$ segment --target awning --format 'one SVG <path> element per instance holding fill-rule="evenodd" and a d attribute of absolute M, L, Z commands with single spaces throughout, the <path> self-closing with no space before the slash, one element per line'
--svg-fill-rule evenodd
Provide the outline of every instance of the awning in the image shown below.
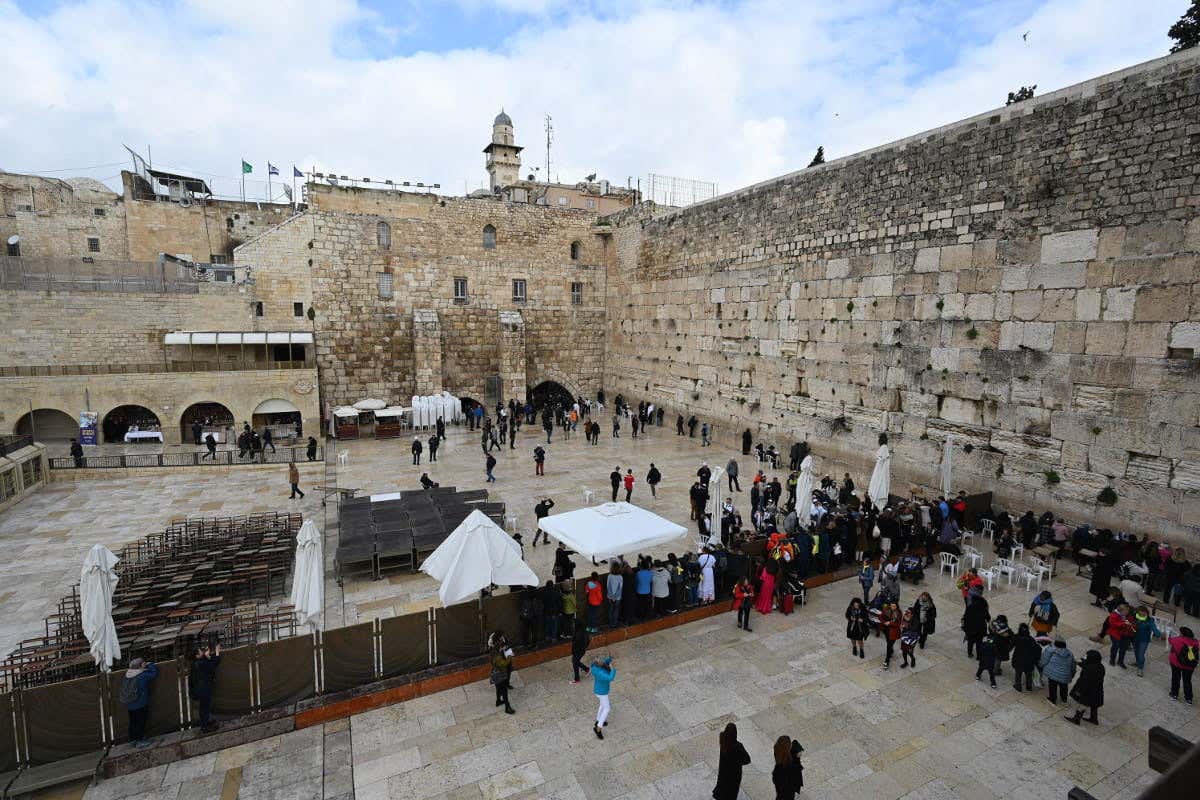
<path fill-rule="evenodd" d="M 164 337 L 164 345 L 211 345 L 215 344 L 228 345 L 255 344 L 311 344 L 313 340 L 313 333 L 303 331 L 281 332 L 248 332 L 230 331 L 226 332 L 194 331 L 176 331 L 166 333 Z"/>
<path fill-rule="evenodd" d="M 288 401 L 280 399 L 270 399 L 261 403 L 254 409 L 253 414 L 262 414 L 285 413 L 298 412 L 299 410 L 295 405 Z"/>
<path fill-rule="evenodd" d="M 404 407 L 394 406 L 374 411 L 373 414 L 377 418 L 399 417 L 412 409 Z"/>
<path fill-rule="evenodd" d="M 336 417 L 342 418 L 351 417 L 357 418 L 359 414 L 359 410 L 352 407 L 339 407 L 334 409 L 333 414 Z"/>
<path fill-rule="evenodd" d="M 686 535 L 688 529 L 628 502 L 604 503 L 598 506 L 544 517 L 539 523 L 539 528 L 582 555 L 597 559 L 605 559 L 624 554 L 635 554 L 651 547 L 667 543 Z"/>

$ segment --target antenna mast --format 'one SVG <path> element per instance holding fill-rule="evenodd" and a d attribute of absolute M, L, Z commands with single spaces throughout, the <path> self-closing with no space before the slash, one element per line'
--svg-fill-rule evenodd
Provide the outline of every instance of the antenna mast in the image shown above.
<path fill-rule="evenodd" d="M 552 119 L 550 115 L 546 113 L 545 120 L 546 146 L 546 181 L 551 182 L 551 147 L 553 130 Z"/>

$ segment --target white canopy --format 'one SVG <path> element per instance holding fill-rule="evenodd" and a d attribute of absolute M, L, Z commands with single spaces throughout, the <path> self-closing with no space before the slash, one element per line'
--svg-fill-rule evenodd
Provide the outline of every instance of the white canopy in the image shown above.
<path fill-rule="evenodd" d="M 103 545 L 96 544 L 91 548 L 81 568 L 80 587 L 81 613 L 83 633 L 90 644 L 90 652 L 96 663 L 106 673 L 114 661 L 120 658 L 120 647 L 112 616 L 112 599 L 119 577 L 113 570 L 118 561 L 117 557 Z"/>
<path fill-rule="evenodd" d="M 374 398 L 368 398 L 359 401 L 353 404 L 353 408 L 365 411 L 372 411 L 386 408 L 388 404 L 382 400 Z"/>
<path fill-rule="evenodd" d="M 297 536 L 292 590 L 290 600 L 301 623 L 307 623 L 315 629 L 319 627 L 324 604 L 324 562 L 322 537 L 314 522 L 310 519 L 304 521 Z"/>
<path fill-rule="evenodd" d="M 806 455 L 800 466 L 800 472 L 797 479 L 796 496 L 796 512 L 798 522 L 802 528 L 806 528 L 811 524 L 812 508 L 813 473 L 813 460 L 811 455 Z"/>
<path fill-rule="evenodd" d="M 358 409 L 348 406 L 334 408 L 333 415 L 336 417 L 357 417 L 359 413 Z"/>
<path fill-rule="evenodd" d="M 440 581 L 439 597 L 444 607 L 460 602 L 492 584 L 538 586 L 538 578 L 522 558 L 521 546 L 481 511 L 475 509 L 422 564 L 421 571 Z"/>
<path fill-rule="evenodd" d="M 412 410 L 408 407 L 392 406 L 386 408 L 375 411 L 374 414 L 376 418 L 398 417 Z"/>
<path fill-rule="evenodd" d="M 625 502 L 604 504 L 546 517 L 539 522 L 539 528 L 564 543 L 567 547 L 592 558 L 602 559 L 646 549 L 672 541 L 686 534 L 685 528 L 644 509 Z"/>
<path fill-rule="evenodd" d="M 940 487 L 943 496 L 948 498 L 952 496 L 951 490 L 952 460 L 952 437 L 947 436 L 944 442 L 943 448 L 942 459 L 940 467 Z"/>
<path fill-rule="evenodd" d="M 313 342 L 312 332 L 295 331 L 291 332 L 259 332 L 237 331 L 218 332 L 210 331 L 172 331 L 164 334 L 164 344 L 171 345 L 253 344 L 276 343 L 309 344 Z"/>
<path fill-rule="evenodd" d="M 881 445 L 877 452 L 876 463 L 869 483 L 868 494 L 873 504 L 880 508 L 887 506 L 890 489 L 890 453 L 887 445 Z"/>

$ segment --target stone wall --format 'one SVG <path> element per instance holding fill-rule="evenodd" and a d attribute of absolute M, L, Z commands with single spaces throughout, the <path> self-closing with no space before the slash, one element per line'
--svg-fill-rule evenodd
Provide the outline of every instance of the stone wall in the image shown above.
<path fill-rule="evenodd" d="M 18 235 L 21 255 L 28 257 L 77 258 L 88 256 L 98 259 L 123 260 L 128 258 L 124 208 L 121 197 L 100 183 L 87 179 L 63 180 L 0 172 L 0 241 L 5 243 L 13 235 Z M 99 252 L 89 250 L 88 238 L 99 239 Z"/>
<path fill-rule="evenodd" d="M 609 296 L 604 388 L 713 420 L 731 441 L 745 426 L 780 446 L 807 437 L 818 456 L 850 463 L 865 473 L 881 432 L 889 433 L 898 494 L 912 483 L 933 484 L 944 437 L 954 436 L 956 485 L 967 490 L 992 490 L 1013 509 L 1063 507 L 1068 515 L 1151 533 L 1194 536 L 1200 532 L 1200 304 L 1200 152 L 1195 125 L 1200 115 L 1200 52 L 1192 50 L 655 218 L 635 210 L 615 217 L 609 281 L 623 290 Z M 1098 506 L 1096 495 L 1107 486 L 1118 494 L 1115 507 Z"/>

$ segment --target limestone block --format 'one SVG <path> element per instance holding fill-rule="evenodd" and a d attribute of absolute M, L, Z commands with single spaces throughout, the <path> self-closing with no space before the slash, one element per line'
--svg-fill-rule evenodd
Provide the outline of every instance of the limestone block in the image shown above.
<path fill-rule="evenodd" d="M 1101 303 L 1101 292 L 1097 289 L 1080 289 L 1075 294 L 1075 319 L 1081 321 L 1094 321 L 1100 319 Z"/>
<path fill-rule="evenodd" d="M 1017 238 L 1013 239 L 1000 239 L 997 244 L 997 262 L 1002 265 L 1019 265 L 1036 263 L 1039 259 L 1041 248 L 1041 241 L 1036 238 L 1027 239 Z"/>
<path fill-rule="evenodd" d="M 940 272 L 937 277 L 937 287 L 936 291 L 940 294 L 946 294 L 958 291 L 959 285 L 959 273 L 955 272 Z"/>
<path fill-rule="evenodd" d="M 1083 262 L 1063 262 L 1051 264 L 1041 264 L 1033 266 L 1030 271 L 1028 287 L 1032 289 L 1084 288 L 1087 284 L 1087 264 Z"/>
<path fill-rule="evenodd" d="M 1096 435 L 1091 431 L 1097 426 L 1098 418 L 1094 415 L 1063 411 L 1056 411 L 1051 414 L 1051 436 L 1059 440 L 1076 442 L 1090 445 L 1095 441 Z"/>
<path fill-rule="evenodd" d="M 1126 257 L 1135 257 L 1177 252 L 1183 248 L 1185 239 L 1185 226 L 1181 220 L 1155 220 L 1126 228 L 1123 252 Z"/>
<path fill-rule="evenodd" d="M 1100 490 L 1109 484 L 1109 476 L 1090 471 L 1063 469 L 1061 473 L 1062 482 L 1056 486 L 1055 493 L 1066 498 L 1094 506 L 1096 497 Z"/>
<path fill-rule="evenodd" d="M 1012 317 L 1019 320 L 1033 320 L 1038 318 L 1042 309 L 1042 291 L 1018 291 L 1013 293 Z"/>
<path fill-rule="evenodd" d="M 943 271 L 953 271 L 970 268 L 973 260 L 973 244 L 956 244 L 941 248 L 939 269 Z"/>
<path fill-rule="evenodd" d="M 1159 321 L 1172 322 L 1188 320 L 1191 298 L 1189 288 L 1178 286 L 1167 286 L 1163 287 L 1143 286 L 1137 292 L 1133 318 L 1138 321 Z"/>
<path fill-rule="evenodd" d="M 1165 358 L 1167 354 L 1168 343 L 1171 325 L 1167 323 L 1131 323 L 1128 330 L 1125 354 L 1132 357 Z"/>
<path fill-rule="evenodd" d="M 826 264 L 825 277 L 828 279 L 839 279 L 848 277 L 850 273 L 850 260 L 847 258 L 840 258 L 836 259 L 830 259 Z"/>
<path fill-rule="evenodd" d="M 1165 425 L 1160 427 L 1162 434 L 1161 439 L 1162 445 L 1160 449 L 1161 455 L 1177 459 L 1200 460 L 1200 428 L 1194 426 L 1172 425 Z"/>
<path fill-rule="evenodd" d="M 921 273 L 938 272 L 940 263 L 941 249 L 934 247 L 927 247 L 918 249 L 914 267 L 915 271 Z"/>
<path fill-rule="evenodd" d="M 1147 419 L 1152 422 L 1162 422 L 1179 425 L 1195 425 L 1200 423 L 1200 393 L 1190 392 L 1162 391 L 1150 395 L 1150 405 Z"/>
<path fill-rule="evenodd" d="M 947 319 L 959 319 L 964 315 L 965 301 L 965 295 L 956 292 L 946 294 L 941 297 L 943 307 L 940 312 L 941 317 Z"/>
<path fill-rule="evenodd" d="M 993 432 L 991 439 L 991 446 L 1003 453 L 1021 458 L 1056 464 L 1060 461 L 1062 442 L 1057 438 L 998 430 Z"/>
<path fill-rule="evenodd" d="M 950 396 L 945 396 L 941 402 L 941 408 L 939 416 L 944 420 L 955 423 L 969 425 L 981 425 L 983 421 L 982 404 L 978 401 Z"/>
<path fill-rule="evenodd" d="M 1030 349 L 1041 351 L 1050 351 L 1053 346 L 1055 326 L 1053 323 L 1029 322 L 1024 324 L 1021 344 Z"/>
<path fill-rule="evenodd" d="M 1043 321 L 1067 321 L 1075 319 L 1075 299 L 1076 291 L 1069 289 L 1061 289 L 1057 290 L 1048 290 L 1043 293 L 1042 300 L 1042 307 L 1040 317 Z"/>
<path fill-rule="evenodd" d="M 1134 452 L 1129 454 L 1127 465 L 1124 477 L 1128 480 L 1165 487 L 1170 483 L 1171 475 L 1171 460 L 1163 458 Z"/>
<path fill-rule="evenodd" d="M 1200 491 L 1200 460 L 1177 460 L 1173 466 L 1173 473 L 1169 484 L 1171 488 L 1189 491 Z"/>
<path fill-rule="evenodd" d="M 1040 405 L 1045 389 L 1041 380 L 1023 377 L 1019 377 L 1010 385 L 1010 400 L 1014 403 L 1021 403 L 1029 405 Z"/>
<path fill-rule="evenodd" d="M 1148 417 L 1151 399 L 1151 394 L 1147 392 L 1120 389 L 1116 391 L 1112 412 L 1115 416 L 1134 418 L 1143 418 Z"/>
<path fill-rule="evenodd" d="M 710 292 L 710 302 L 715 303 L 725 303 L 725 288 L 713 288 Z"/>
<path fill-rule="evenodd" d="M 1126 329 L 1126 323 L 1108 322 L 1093 322 L 1088 324 L 1086 339 L 1086 353 L 1090 355 L 1119 355 L 1123 353 L 1125 345 Z"/>
<path fill-rule="evenodd" d="M 1096 444 L 1105 447 L 1143 453 L 1149 455 L 1159 455 L 1162 434 L 1159 423 L 1152 423 L 1147 421 L 1126 419 L 1113 419 L 1108 421 L 1098 421 L 1097 425 L 1101 430 L 1096 436 Z"/>
<path fill-rule="evenodd" d="M 1073 406 L 1074 410 L 1084 413 L 1112 414 L 1116 393 L 1116 389 L 1109 387 L 1088 385 L 1084 384 L 1075 386 Z"/>
<path fill-rule="evenodd" d="M 983 239 L 975 241 L 972 246 L 972 266 L 979 268 L 986 268 L 994 266 L 997 262 L 997 239 Z"/>
<path fill-rule="evenodd" d="M 1187 224 L 1184 245 L 1184 249 L 1190 252 L 1200 252 L 1200 216 L 1194 218 Z"/>
<path fill-rule="evenodd" d="M 1169 346 L 1173 348 L 1192 348 L 1196 354 L 1200 356 L 1200 322 L 1183 322 L 1172 325 L 1169 340 Z"/>
<path fill-rule="evenodd" d="M 983 269 L 981 268 L 975 272 L 975 282 L 974 291 L 981 292 L 995 292 L 999 290 L 1003 272 L 1001 268 L 991 268 Z"/>
<path fill-rule="evenodd" d="M 966 301 L 965 310 L 965 315 L 973 320 L 988 320 L 992 319 L 995 311 L 995 297 L 989 293 L 968 294 Z"/>
<path fill-rule="evenodd" d="M 1087 324 L 1083 322 L 1060 322 L 1055 325 L 1055 330 L 1053 350 L 1059 353 L 1075 354 L 1084 353 L 1086 346 L 1086 332 Z"/>
<path fill-rule="evenodd" d="M 1031 266 L 1015 266 L 1004 268 L 1001 277 L 999 288 L 1004 291 L 1011 291 L 1029 289 Z"/>
<path fill-rule="evenodd" d="M 1053 264 L 1071 262 L 1084 262 L 1095 259 L 1097 255 L 1099 232 L 1098 228 L 1089 228 L 1044 235 L 1041 240 L 1040 264 Z"/>
<path fill-rule="evenodd" d="M 896 266 L 895 253 L 889 252 L 887 253 L 877 253 L 872 257 L 871 274 L 878 276 L 892 275 L 895 270 Z"/>
<path fill-rule="evenodd" d="M 1088 458 L 1089 446 L 1074 442 L 1064 442 L 1062 448 L 1061 464 L 1065 469 L 1086 470 L 1088 467 Z"/>
<path fill-rule="evenodd" d="M 1097 260 L 1110 260 L 1120 257 L 1123 251 L 1125 236 L 1125 227 L 1108 227 L 1100 230 L 1097 254 Z"/>
<path fill-rule="evenodd" d="M 1003 350 L 1017 350 L 1022 342 L 1024 323 L 1018 322 L 1003 322 L 1000 326 L 1000 332 L 998 345 L 998 349 Z"/>
<path fill-rule="evenodd" d="M 936 347 L 931 349 L 930 354 L 930 363 L 935 371 L 939 371 L 945 369 L 956 372 L 959 368 L 959 352 L 958 348 Z"/>

